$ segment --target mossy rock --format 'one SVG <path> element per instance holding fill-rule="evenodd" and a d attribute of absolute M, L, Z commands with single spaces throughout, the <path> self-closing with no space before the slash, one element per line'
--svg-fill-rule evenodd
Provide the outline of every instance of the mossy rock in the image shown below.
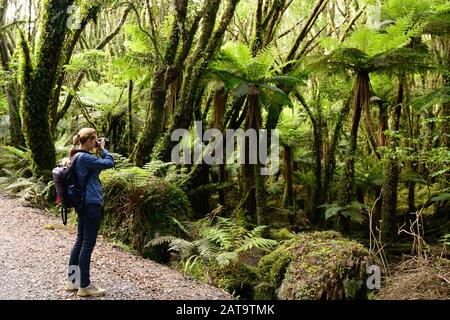
<path fill-rule="evenodd" d="M 258 267 L 258 278 L 260 283 L 255 289 L 255 299 L 309 300 L 324 299 L 328 300 L 339 299 L 367 299 L 367 292 L 365 284 L 366 278 L 366 266 L 369 259 L 369 252 L 359 243 L 345 239 L 337 232 L 328 231 L 324 232 L 305 233 L 299 234 L 293 239 L 286 241 L 270 254 L 262 258 Z"/>
<path fill-rule="evenodd" d="M 276 298 L 276 290 L 281 284 L 285 275 L 286 269 L 294 257 L 291 248 L 291 246 L 295 243 L 294 240 L 288 240 L 279 245 L 273 252 L 261 258 L 258 265 L 257 272 L 259 285 L 255 287 L 255 292 L 254 299 L 259 300 L 272 300 Z"/>
<path fill-rule="evenodd" d="M 102 173 L 101 178 L 105 199 L 105 207 L 101 226 L 102 234 L 130 246 L 143 256 L 161 262 L 167 262 L 170 257 L 165 246 L 149 246 L 148 244 L 152 239 L 164 235 L 180 236 L 180 229 L 173 219 L 184 220 L 191 216 L 191 209 L 186 196 L 179 188 L 159 178 L 151 176 L 145 170 L 138 168 L 131 168 L 119 170 L 109 170 Z"/>
<path fill-rule="evenodd" d="M 256 282 L 256 272 L 253 268 L 244 264 L 239 261 L 235 261 L 224 267 L 219 266 L 216 264 L 211 264 L 207 266 L 207 276 L 210 283 L 215 286 L 223 289 L 230 293 L 237 298 L 246 300 L 252 298 L 254 294 L 253 289 Z"/>

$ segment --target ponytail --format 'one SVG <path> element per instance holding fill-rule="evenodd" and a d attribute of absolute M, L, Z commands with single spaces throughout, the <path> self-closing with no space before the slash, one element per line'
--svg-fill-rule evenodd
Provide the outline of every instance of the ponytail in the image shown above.
<path fill-rule="evenodd" d="M 96 134 L 96 130 L 91 128 L 82 128 L 79 133 L 73 137 L 72 141 L 73 145 L 70 149 L 69 154 L 69 159 L 73 157 L 79 149 L 78 146 L 83 144 L 87 142 L 89 139 L 93 139 L 95 134 Z"/>
<path fill-rule="evenodd" d="M 72 158 L 76 153 L 78 149 L 77 147 L 80 143 L 80 135 L 78 134 L 74 136 L 72 140 L 73 144 L 73 145 L 70 149 L 69 154 L 69 158 Z"/>

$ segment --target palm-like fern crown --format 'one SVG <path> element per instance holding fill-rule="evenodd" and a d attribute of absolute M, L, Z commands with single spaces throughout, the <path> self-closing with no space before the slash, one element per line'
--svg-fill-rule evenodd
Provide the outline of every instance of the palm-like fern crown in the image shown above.
<path fill-rule="evenodd" d="M 382 30 L 374 30 L 366 28 L 359 29 L 351 34 L 345 42 L 341 43 L 336 39 L 326 38 L 322 43 L 323 47 L 330 53 L 322 57 L 317 58 L 308 66 L 312 69 L 320 69 L 330 72 L 376 72 L 399 73 L 416 70 L 422 66 L 425 67 L 424 60 L 427 55 L 427 51 L 424 46 L 412 49 L 407 47 L 411 40 L 421 35 L 424 29 L 425 23 L 419 23 L 414 17 L 414 12 L 410 14 L 396 18 L 395 22 L 386 27 Z"/>
<path fill-rule="evenodd" d="M 287 75 L 278 75 L 281 68 L 274 68 L 275 60 L 275 49 L 272 47 L 268 47 L 259 52 L 256 56 L 253 56 L 249 47 L 243 44 L 227 43 L 222 48 L 217 58 L 209 67 L 209 74 L 212 78 L 223 82 L 226 88 L 238 96 L 259 95 L 263 102 L 274 105 L 292 105 L 288 95 L 279 87 L 289 87 L 297 85 L 301 82 L 298 78 Z"/>
<path fill-rule="evenodd" d="M 266 82 L 265 79 L 273 75 L 273 71 L 271 69 L 275 60 L 274 50 L 271 46 L 263 50 L 254 57 L 252 55 L 250 48 L 243 44 L 226 43 L 222 48 L 216 60 L 211 64 L 210 71 L 223 81 L 224 80 L 231 80 L 231 82 L 224 81 L 232 87 L 234 83 L 233 80 L 238 80 L 256 84 Z"/>

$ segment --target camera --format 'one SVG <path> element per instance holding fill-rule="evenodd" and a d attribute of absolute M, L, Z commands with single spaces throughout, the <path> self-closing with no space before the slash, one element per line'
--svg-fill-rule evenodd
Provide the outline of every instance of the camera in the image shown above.
<path fill-rule="evenodd" d="M 107 149 L 109 148 L 110 144 L 110 140 L 108 138 L 99 138 L 98 140 L 97 138 L 97 143 L 100 147 L 101 141 L 103 139 L 105 140 L 105 146 L 103 146 Z"/>

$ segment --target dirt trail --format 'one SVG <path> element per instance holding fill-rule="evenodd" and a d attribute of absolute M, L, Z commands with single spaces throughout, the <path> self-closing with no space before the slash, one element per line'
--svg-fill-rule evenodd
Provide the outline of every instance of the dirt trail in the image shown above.
<path fill-rule="evenodd" d="M 75 294 L 64 291 L 65 277 L 69 254 L 76 237 L 75 229 L 63 226 L 59 219 L 41 210 L 22 206 L 15 200 L 0 195 L 0 299 L 79 299 Z M 170 300 L 187 299 L 231 299 L 230 295 L 222 290 L 196 281 L 160 264 L 133 255 L 107 242 L 100 235 L 92 257 L 91 270 L 92 281 L 108 291 L 104 299 L 166 299 Z"/>

